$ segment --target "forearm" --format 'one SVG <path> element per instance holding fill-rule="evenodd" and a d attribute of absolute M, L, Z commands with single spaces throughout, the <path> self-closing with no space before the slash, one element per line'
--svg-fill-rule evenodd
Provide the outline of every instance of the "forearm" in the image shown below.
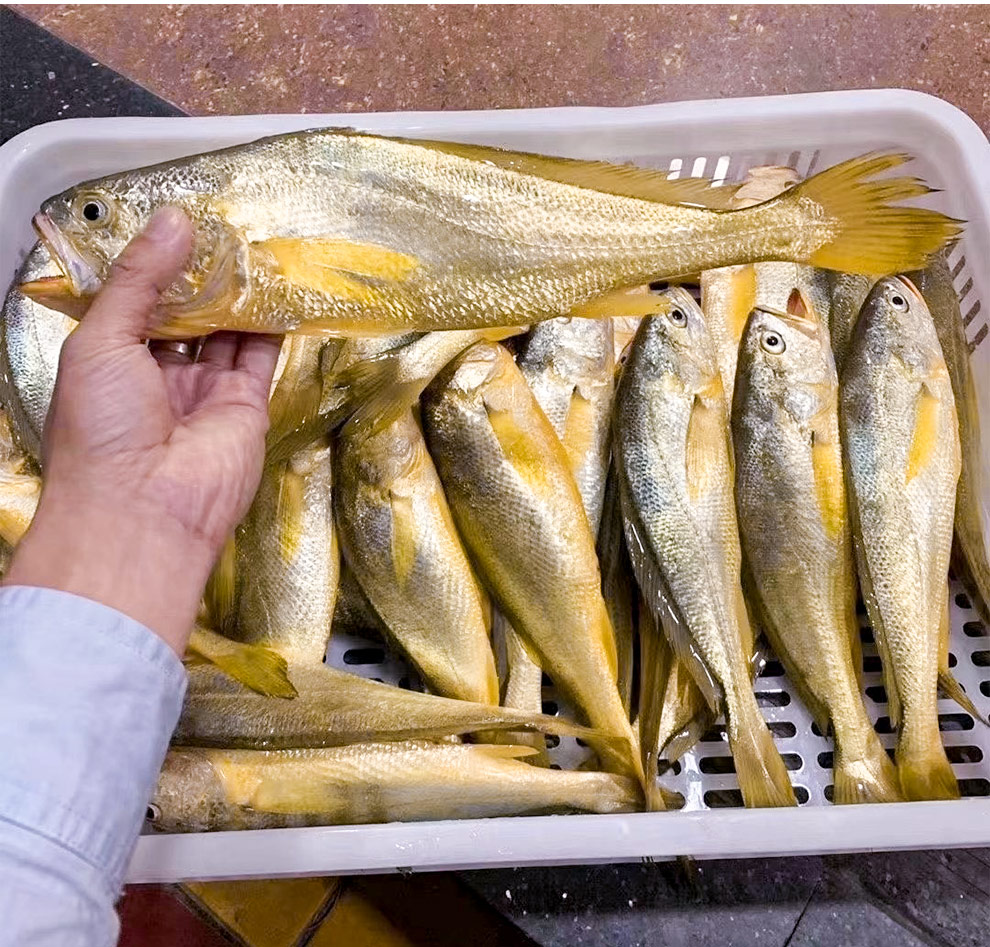
<path fill-rule="evenodd" d="M 81 943 L 111 943 L 106 934 L 115 930 L 114 903 L 184 696 L 185 672 L 175 654 L 152 632 L 109 608 L 70 595 L 39 588 L 9 587 L 0 589 L 0 758 L 5 762 L 0 771 L 0 917 L 4 918 L 3 935 L 18 943 L 46 944 Z M 48 905 L 47 915 L 36 910 L 38 904 Z"/>

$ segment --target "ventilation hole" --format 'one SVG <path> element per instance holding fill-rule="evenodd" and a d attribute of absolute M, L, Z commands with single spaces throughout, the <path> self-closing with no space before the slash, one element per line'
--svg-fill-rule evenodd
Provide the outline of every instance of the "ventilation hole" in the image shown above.
<path fill-rule="evenodd" d="M 589 745 L 588 744 L 580 738 L 576 738 L 576 742 L 578 746 L 585 748 Z"/>
<path fill-rule="evenodd" d="M 963 286 L 958 292 L 958 296 L 961 302 L 966 297 L 972 289 L 974 284 L 973 276 L 968 277 Z"/>
<path fill-rule="evenodd" d="M 955 280 L 966 264 L 966 260 L 965 256 L 960 256 L 959 260 L 955 264 L 951 272 L 952 279 Z"/>
<path fill-rule="evenodd" d="M 980 689 L 981 693 L 985 696 L 990 697 L 990 681 L 984 681 L 980 683 Z"/>
<path fill-rule="evenodd" d="M 735 773 L 735 765 L 731 756 L 721 756 L 717 757 L 705 757 L 700 760 L 699 765 L 700 773 L 708 775 L 721 775 Z"/>
<path fill-rule="evenodd" d="M 974 721 L 968 714 L 958 713 L 952 714 L 939 714 L 939 728 L 941 732 L 962 731 L 966 731 L 974 729 Z"/>
<path fill-rule="evenodd" d="M 560 765 L 555 763 L 551 763 L 549 767 L 551 769 L 556 770 L 560 770 L 561 766 Z"/>
<path fill-rule="evenodd" d="M 385 653 L 383 649 L 379 648 L 352 648 L 344 652 L 343 659 L 345 664 L 350 665 L 362 665 L 381 664 L 385 659 Z"/>
<path fill-rule="evenodd" d="M 975 666 L 980 667 L 990 667 L 990 651 L 986 650 L 980 650 L 982 651 L 977 651 L 972 654 L 972 661 Z"/>
<path fill-rule="evenodd" d="M 834 785 L 829 783 L 824 789 L 823 793 L 826 800 L 830 803 L 834 801 Z"/>
<path fill-rule="evenodd" d="M 980 621 L 970 621 L 963 624 L 963 632 L 969 637 L 982 637 L 987 636 L 987 631 L 985 626 Z"/>
<path fill-rule="evenodd" d="M 716 183 L 721 183 L 726 179 L 731 163 L 731 157 L 726 155 L 718 157 L 712 180 Z"/>
<path fill-rule="evenodd" d="M 969 597 L 964 593 L 958 593 L 955 597 L 955 602 L 958 607 L 964 609 L 970 609 L 972 606 Z"/>
<path fill-rule="evenodd" d="M 968 779 L 962 779 L 958 781 L 960 792 L 963 797 L 985 796 L 990 795 L 990 780 L 982 778 L 972 778 Z"/>
<path fill-rule="evenodd" d="M 882 662 L 878 655 L 869 655 L 864 656 L 863 665 L 864 672 L 869 673 L 877 673 L 882 671 Z"/>
<path fill-rule="evenodd" d="M 878 719 L 874 725 L 875 731 L 879 734 L 890 734 L 894 732 L 889 716 L 883 716 Z"/>
<path fill-rule="evenodd" d="M 944 749 L 950 762 L 956 764 L 963 764 L 980 763 L 983 759 L 984 754 L 980 748 L 976 746 L 949 746 Z"/>
<path fill-rule="evenodd" d="M 856 608 L 856 612 L 857 616 L 863 617 L 867 617 L 865 605 L 861 599 L 857 599 Z"/>
<path fill-rule="evenodd" d="M 802 767 L 803 761 L 799 754 L 791 753 L 785 753 L 780 755 L 785 764 L 786 768 L 790 771 L 798 770 Z"/>
<path fill-rule="evenodd" d="M 554 716 L 558 713 L 559 708 L 555 701 L 550 700 L 542 702 L 542 711 L 545 715 Z"/>
<path fill-rule="evenodd" d="M 707 162 L 707 159 L 703 157 L 699 157 L 694 160 L 691 172 L 691 177 L 699 177 L 703 176 Z"/>
<path fill-rule="evenodd" d="M 669 169 L 668 178 L 672 180 L 678 178 L 683 165 L 682 159 L 678 158 L 675 158 L 670 160 L 668 171 Z"/>
<path fill-rule="evenodd" d="M 552 680 L 545 672 L 541 674 L 541 686 L 545 687 L 549 687 L 553 686 Z"/>
<path fill-rule="evenodd" d="M 678 761 L 671 763 L 668 760 L 662 759 L 658 761 L 658 776 L 665 776 L 668 772 L 676 776 L 680 775 L 682 770 L 681 763 Z"/>
<path fill-rule="evenodd" d="M 784 675 L 784 669 L 781 663 L 775 660 L 771 660 L 766 663 L 759 676 L 762 677 L 780 677 Z"/>
<path fill-rule="evenodd" d="M 818 725 L 817 722 L 813 721 L 811 727 L 813 734 L 819 737 L 825 737 Z"/>
<path fill-rule="evenodd" d="M 704 793 L 703 799 L 706 806 L 713 809 L 724 808 L 734 808 L 743 806 L 743 801 L 741 792 L 737 789 L 721 789 L 717 790 L 710 790 Z"/>
<path fill-rule="evenodd" d="M 785 691 L 782 690 L 778 691 L 768 691 L 756 693 L 757 705 L 764 707 L 781 707 L 788 706 L 791 702 L 791 696 Z"/>
<path fill-rule="evenodd" d="M 948 659 L 948 665 L 950 669 L 956 667 L 958 663 L 958 661 L 954 653 L 950 652 Z"/>
<path fill-rule="evenodd" d="M 887 697 L 885 689 L 882 685 L 873 685 L 866 688 L 866 693 L 875 703 L 887 703 Z"/>
<path fill-rule="evenodd" d="M 725 726 L 721 724 L 717 724 L 705 732 L 702 736 L 699 742 L 703 743 L 726 742 L 726 735 Z"/>
<path fill-rule="evenodd" d="M 793 789 L 795 797 L 799 805 L 803 805 L 808 802 L 810 795 L 807 789 L 802 786 L 795 786 Z"/>
<path fill-rule="evenodd" d="M 768 723 L 768 727 L 773 735 L 778 738 L 789 738 L 796 735 L 796 728 L 794 724 L 788 721 Z"/>
<path fill-rule="evenodd" d="M 818 754 L 817 759 L 818 765 L 825 769 L 831 769 L 833 766 L 833 752 L 827 751 Z"/>
<path fill-rule="evenodd" d="M 560 743 L 560 736 L 553 734 L 549 734 L 545 736 L 546 744 L 549 749 L 553 749 L 558 747 Z"/>
<path fill-rule="evenodd" d="M 860 626 L 860 634 L 861 642 L 869 644 L 874 643 L 875 639 L 874 638 L 872 627 L 868 626 Z"/>
<path fill-rule="evenodd" d="M 327 661 L 327 656 L 325 653 L 322 659 L 322 663 L 326 663 Z"/>
<path fill-rule="evenodd" d="M 886 752 L 888 756 L 891 760 L 896 762 L 895 757 L 895 747 L 886 748 L 885 752 Z"/>

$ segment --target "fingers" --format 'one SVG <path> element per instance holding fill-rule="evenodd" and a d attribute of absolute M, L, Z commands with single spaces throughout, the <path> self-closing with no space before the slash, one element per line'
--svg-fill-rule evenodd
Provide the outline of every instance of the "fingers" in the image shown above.
<path fill-rule="evenodd" d="M 224 370 L 233 369 L 235 360 L 242 337 L 236 332 L 218 332 L 206 338 L 204 342 L 197 361 L 201 364 L 206 364 Z"/>
<path fill-rule="evenodd" d="M 149 343 L 149 349 L 161 365 L 189 365 L 194 361 L 196 340 L 190 339 L 188 340 L 154 340 Z"/>
<path fill-rule="evenodd" d="M 244 334 L 241 338 L 234 362 L 234 368 L 250 376 L 265 387 L 266 394 L 274 373 L 283 339 L 282 335 Z"/>
<path fill-rule="evenodd" d="M 88 339 L 97 339 L 104 345 L 132 343 L 146 338 L 150 329 L 156 322 L 156 309 L 161 294 L 179 273 L 189 254 L 192 242 L 192 226 L 185 214 L 177 207 L 164 207 L 154 213 L 144 231 L 130 242 L 113 266 L 109 279 L 94 301 L 78 331 L 86 330 Z"/>

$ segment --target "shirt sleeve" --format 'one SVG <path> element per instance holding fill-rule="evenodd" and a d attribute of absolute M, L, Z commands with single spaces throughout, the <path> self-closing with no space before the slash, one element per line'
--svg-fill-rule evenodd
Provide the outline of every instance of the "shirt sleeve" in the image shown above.
<path fill-rule="evenodd" d="M 30 944 L 34 947 L 115 944 L 119 927 L 114 905 L 185 694 L 186 673 L 175 653 L 153 632 L 117 611 L 90 600 L 57 590 L 14 586 L 0 590 L 0 944 Z"/>

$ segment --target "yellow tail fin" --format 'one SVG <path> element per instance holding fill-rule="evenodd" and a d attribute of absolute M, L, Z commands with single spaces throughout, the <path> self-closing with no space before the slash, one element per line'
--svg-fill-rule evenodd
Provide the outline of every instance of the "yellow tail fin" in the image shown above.
<path fill-rule="evenodd" d="M 899 747 L 897 758 L 897 768 L 903 796 L 908 801 L 954 799 L 961 797 L 958 784 L 941 742 L 937 739 L 930 741 L 924 752 L 907 754 L 902 754 Z"/>
<path fill-rule="evenodd" d="M 930 188 L 914 176 L 869 180 L 906 162 L 910 158 L 902 154 L 870 154 L 841 163 L 818 174 L 762 206 L 790 204 L 801 209 L 801 213 L 812 217 L 808 229 L 822 234 L 826 241 L 808 260 L 814 266 L 854 273 L 879 276 L 923 267 L 944 244 L 961 232 L 961 222 L 929 209 L 895 206 L 896 202 L 918 197 L 930 192 Z"/>
<path fill-rule="evenodd" d="M 939 670 L 938 683 L 939 688 L 951 699 L 957 703 L 963 710 L 985 725 L 990 726 L 990 720 L 981 713 L 946 666 Z"/>
<path fill-rule="evenodd" d="M 855 759 L 844 758 L 840 747 L 836 752 L 834 770 L 834 803 L 847 804 L 881 802 L 895 802 L 904 800 L 901 793 L 897 770 L 875 734 L 870 741 L 866 753 Z"/>
<path fill-rule="evenodd" d="M 729 743 L 741 792 L 746 806 L 755 808 L 789 806 L 797 805 L 786 767 L 775 745 L 771 734 L 753 701 L 753 712 L 746 715 L 740 726 L 729 726 Z"/>
<path fill-rule="evenodd" d="M 214 632 L 201 628 L 194 628 L 189 640 L 188 651 L 208 660 L 237 681 L 265 696 L 290 699 L 297 696 L 297 690 L 288 678 L 286 659 L 276 652 L 259 645 L 247 645 L 230 640 Z"/>

